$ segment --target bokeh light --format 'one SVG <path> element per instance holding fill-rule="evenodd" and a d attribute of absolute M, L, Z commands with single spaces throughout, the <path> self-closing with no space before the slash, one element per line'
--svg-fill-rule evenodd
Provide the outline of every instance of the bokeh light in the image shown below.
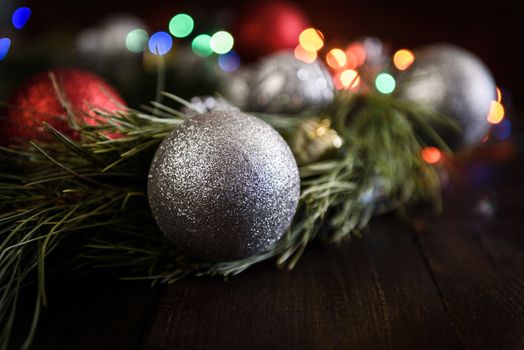
<path fill-rule="evenodd" d="M 241 61 L 239 55 L 234 51 L 230 51 L 227 53 L 219 56 L 218 59 L 218 64 L 221 69 L 226 72 L 231 72 L 237 70 L 240 66 Z"/>
<path fill-rule="evenodd" d="M 294 49 L 294 54 L 295 58 L 299 60 L 307 63 L 311 63 L 315 61 L 317 58 L 317 52 L 315 51 L 311 52 L 306 50 L 300 45 L 299 45 Z"/>
<path fill-rule="evenodd" d="M 438 163 L 441 159 L 442 158 L 442 154 L 440 150 L 438 148 L 430 146 L 431 147 L 426 147 L 422 149 L 421 154 L 422 159 L 426 162 L 430 164 L 434 164 Z"/>
<path fill-rule="evenodd" d="M 192 42 L 192 49 L 195 54 L 201 57 L 205 57 L 210 55 L 214 52 L 213 51 L 210 44 L 211 40 L 210 36 L 206 34 L 201 34 L 194 38 Z"/>
<path fill-rule="evenodd" d="M 491 132 L 494 138 L 501 141 L 505 140 L 509 138 L 511 134 L 511 124 L 509 120 L 507 119 L 503 119 L 499 124 L 493 125 Z"/>
<path fill-rule="evenodd" d="M 165 32 L 156 32 L 150 37 L 149 42 L 149 51 L 155 55 L 164 55 L 170 51 L 172 47 L 173 43 L 171 36 Z"/>
<path fill-rule="evenodd" d="M 12 22 L 13 26 L 17 29 L 20 29 L 24 27 L 27 23 L 29 19 L 31 14 L 31 10 L 27 7 L 20 7 L 15 10 L 12 15 Z"/>
<path fill-rule="evenodd" d="M 395 90 L 396 84 L 395 80 L 393 76 L 387 73 L 380 73 L 376 78 L 375 83 L 376 89 L 380 92 L 384 94 L 389 94 L 393 92 Z"/>
<path fill-rule="evenodd" d="M 7 38 L 0 38 L 0 61 L 2 61 L 6 56 L 9 51 L 11 43 L 11 40 Z"/>
<path fill-rule="evenodd" d="M 499 87 L 496 87 L 497 102 L 500 103 L 502 102 L 502 93 Z"/>
<path fill-rule="evenodd" d="M 398 70 L 405 70 L 410 67 L 413 63 L 415 59 L 415 56 L 413 52 L 409 50 L 405 49 L 401 49 L 396 52 L 393 57 L 393 62 L 395 66 Z"/>
<path fill-rule="evenodd" d="M 141 29 L 134 29 L 127 34 L 126 39 L 126 46 L 129 51 L 137 53 L 144 51 L 147 45 L 149 38 L 148 34 L 145 30 Z"/>
<path fill-rule="evenodd" d="M 346 69 L 336 76 L 335 80 L 335 84 L 338 89 L 353 89 L 359 86 L 360 82 L 360 78 L 357 71 L 350 69 Z"/>
<path fill-rule="evenodd" d="M 318 30 L 314 28 L 308 28 L 301 32 L 299 38 L 299 42 L 302 47 L 307 51 L 314 52 L 319 51 L 324 45 L 324 38 L 322 33 Z"/>
<path fill-rule="evenodd" d="M 361 65 L 365 63 L 367 54 L 363 45 L 359 43 L 355 43 L 355 44 L 350 45 L 346 51 L 346 55 L 348 56 L 348 61 L 350 56 L 354 61 L 355 67 Z"/>
<path fill-rule="evenodd" d="M 339 69 L 344 67 L 345 66 L 347 62 L 347 58 L 345 52 L 338 48 L 337 48 L 330 50 L 326 56 L 326 62 L 331 68 L 335 69 Z"/>
<path fill-rule="evenodd" d="M 487 119 L 489 123 L 493 124 L 497 124 L 501 122 L 503 120 L 505 112 L 502 104 L 496 101 L 492 101 L 489 114 L 488 115 Z"/>
<path fill-rule="evenodd" d="M 170 21 L 169 24 L 169 30 L 172 35 L 178 38 L 184 38 L 188 36 L 192 32 L 194 28 L 194 22 L 191 16 L 184 13 L 175 15 Z"/>
<path fill-rule="evenodd" d="M 234 40 L 233 36 L 229 33 L 225 31 L 219 31 L 212 35 L 210 43 L 210 46 L 213 51 L 218 54 L 224 54 L 228 52 L 233 48 L 234 44 Z"/>

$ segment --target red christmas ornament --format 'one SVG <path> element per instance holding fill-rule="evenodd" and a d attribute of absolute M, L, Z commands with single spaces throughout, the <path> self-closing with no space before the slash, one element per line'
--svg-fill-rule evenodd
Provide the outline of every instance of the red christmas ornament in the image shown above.
<path fill-rule="evenodd" d="M 254 59 L 284 49 L 294 49 L 299 43 L 298 39 L 301 32 L 309 26 L 309 22 L 303 11 L 295 5 L 281 1 L 261 1 L 256 3 L 248 5 L 239 14 L 233 27 L 233 32 L 235 40 L 235 48 L 244 58 Z"/>
<path fill-rule="evenodd" d="M 11 106 L 7 113 L 7 118 L 1 127 L 4 135 L 2 143 L 16 143 L 21 141 L 32 140 L 44 142 L 49 142 L 55 139 L 43 127 L 42 122 L 45 121 L 62 133 L 74 139 L 78 139 L 79 135 L 77 131 L 71 128 L 67 110 L 71 111 L 76 119 L 76 123 L 83 125 L 102 125 L 105 121 L 103 117 L 96 114 L 95 110 L 100 110 L 106 112 L 112 112 L 125 109 L 125 103 L 118 93 L 106 82 L 95 74 L 76 69 L 57 69 L 35 75 L 26 82 L 15 92 L 10 101 Z M 107 135 L 111 137 L 118 137 L 118 135 Z"/>

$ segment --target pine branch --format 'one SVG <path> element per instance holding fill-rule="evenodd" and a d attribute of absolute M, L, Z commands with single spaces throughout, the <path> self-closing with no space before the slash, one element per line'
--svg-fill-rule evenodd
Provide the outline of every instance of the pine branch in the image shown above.
<path fill-rule="evenodd" d="M 273 258 L 277 264 L 293 268 L 311 240 L 318 236 L 330 242 L 339 242 L 359 234 L 375 213 L 393 209 L 423 198 L 432 198 L 438 203 L 439 183 L 434 169 L 420 159 L 419 154 L 425 144 L 414 130 L 424 130 L 437 143 L 441 142 L 428 121 L 446 120 L 416 106 L 389 97 L 370 95 L 350 95 L 340 97 L 330 113 L 335 129 L 345 140 L 345 147 L 335 158 L 303 166 L 300 170 L 302 182 L 302 194 L 294 222 L 282 239 L 270 251 L 240 261 L 213 263 L 197 260 L 176 250 L 159 231 L 148 209 L 146 190 L 146 180 L 150 162 L 156 149 L 164 137 L 188 117 L 173 107 L 154 104 L 150 115 L 135 111 L 104 116 L 108 121 L 108 125 L 83 127 L 80 131 L 82 141 L 74 142 L 48 124 L 43 125 L 56 139 L 57 143 L 45 144 L 31 143 L 24 147 L 0 148 L 0 155 L 5 165 L 0 174 L 0 312 L 0 349 L 6 348 L 16 315 L 20 287 L 34 278 L 38 281 L 34 316 L 25 346 L 29 346 L 35 331 L 41 307 L 46 305 L 45 283 L 48 257 L 66 244 L 78 248 L 77 266 L 112 270 L 121 273 L 124 279 L 142 279 L 157 283 L 172 283 L 188 275 L 235 275 L 257 263 Z M 305 115 L 289 118 L 265 115 L 261 117 L 289 138 L 309 116 Z M 167 99 L 187 106 L 187 102 L 169 94 L 163 94 Z M 121 138 L 109 139 L 107 134 L 119 134 Z"/>

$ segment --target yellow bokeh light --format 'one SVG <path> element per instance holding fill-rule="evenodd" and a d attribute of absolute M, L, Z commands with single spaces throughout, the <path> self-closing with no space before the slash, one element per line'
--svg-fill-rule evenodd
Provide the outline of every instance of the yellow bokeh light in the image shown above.
<path fill-rule="evenodd" d="M 499 102 L 495 101 L 492 101 L 490 109 L 490 111 L 487 118 L 488 122 L 492 124 L 496 124 L 500 123 L 503 119 L 505 113 L 503 105 Z"/>
<path fill-rule="evenodd" d="M 299 42 L 302 47 L 307 51 L 314 52 L 319 51 L 324 45 L 324 38 L 322 33 L 318 30 L 314 28 L 308 28 L 301 32 L 299 38 Z"/>
<path fill-rule="evenodd" d="M 413 52 L 409 50 L 405 49 L 401 49 L 396 52 L 393 57 L 393 62 L 396 68 L 400 70 L 405 70 L 410 67 L 413 63 L 415 59 L 415 56 Z"/>
<path fill-rule="evenodd" d="M 299 45 L 295 48 L 294 52 L 295 58 L 299 60 L 307 63 L 311 63 L 315 61 L 317 57 L 317 54 L 314 50 L 313 52 L 305 50 L 301 45 Z"/>
<path fill-rule="evenodd" d="M 502 94 L 500 88 L 496 87 L 497 101 L 499 103 L 503 102 L 502 101 Z"/>
<path fill-rule="evenodd" d="M 326 56 L 326 62 L 331 68 L 335 69 L 339 69 L 345 66 L 347 62 L 347 58 L 345 52 L 340 49 L 336 48 L 331 50 L 330 50 Z"/>
<path fill-rule="evenodd" d="M 338 87 L 340 88 L 349 89 L 353 89 L 359 86 L 360 82 L 360 78 L 357 71 L 351 69 L 347 69 L 342 72 L 339 76 L 338 82 L 336 82 Z"/>

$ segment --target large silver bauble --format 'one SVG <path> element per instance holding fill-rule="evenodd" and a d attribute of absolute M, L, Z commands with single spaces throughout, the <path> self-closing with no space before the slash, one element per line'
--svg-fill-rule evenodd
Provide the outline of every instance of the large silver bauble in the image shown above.
<path fill-rule="evenodd" d="M 258 63 L 251 74 L 250 87 L 247 109 L 254 112 L 291 114 L 298 113 L 310 108 L 318 109 L 330 104 L 334 98 L 334 90 L 333 83 L 328 71 L 318 60 L 312 63 L 307 63 L 297 60 L 292 53 L 287 51 L 270 55 Z"/>
<path fill-rule="evenodd" d="M 289 226 L 296 211 L 300 192 L 300 182 L 297 164 L 286 142 L 272 127 L 255 117 L 238 112 L 213 111 L 206 114 L 198 115 L 185 122 L 165 139 L 157 151 L 151 166 L 148 181 L 148 198 L 153 215 L 165 236 L 183 252 L 209 261 L 228 261 L 247 257 L 266 251 L 280 238 Z"/>
<path fill-rule="evenodd" d="M 446 44 L 437 44 L 417 50 L 415 63 L 401 78 L 399 96 L 434 110 L 453 119 L 460 126 L 460 131 L 455 131 L 451 128 L 443 128 L 435 125 L 436 129 L 451 148 L 456 150 L 479 143 L 488 131 L 489 125 L 487 119 L 492 101 L 496 98 L 496 88 L 494 80 L 490 72 L 480 59 L 464 49 Z"/>

